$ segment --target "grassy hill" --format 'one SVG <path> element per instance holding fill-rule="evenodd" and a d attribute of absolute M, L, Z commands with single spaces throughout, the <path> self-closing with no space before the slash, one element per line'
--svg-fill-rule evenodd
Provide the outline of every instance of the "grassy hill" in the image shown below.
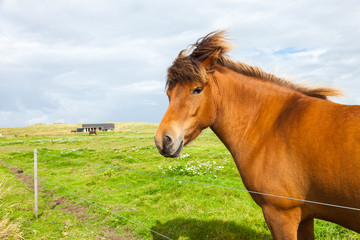
<path fill-rule="evenodd" d="M 112 132 L 104 132 L 90 136 L 86 133 L 70 133 L 80 124 L 42 124 L 21 128 L 0 128 L 0 161 L 0 175 L 5 181 L 6 190 L 1 200 L 0 217 L 13 221 L 18 230 L 25 239 L 165 239 L 159 233 L 172 239 L 271 239 L 260 209 L 253 201 L 247 192 L 214 187 L 209 185 L 224 186 L 237 189 L 244 189 L 240 176 L 230 155 L 224 146 L 210 130 L 206 130 L 191 144 L 184 149 L 181 158 L 169 159 L 160 156 L 154 144 L 153 137 L 158 125 L 147 123 L 116 123 L 116 129 Z M 316 239 L 359 239 L 359 235 L 336 225 L 321 221 L 316 221 Z M 39 208 L 39 218 L 35 220 L 33 212 L 33 151 L 38 148 L 38 167 L 40 187 Z"/>
<path fill-rule="evenodd" d="M 83 125 L 81 124 L 67 124 L 63 123 L 45 124 L 39 123 L 41 124 L 36 124 L 31 126 L 14 128 L 0 128 L 0 133 L 4 136 L 13 136 L 17 135 L 18 137 L 23 136 L 46 136 L 44 135 L 50 136 L 57 135 L 70 134 L 71 130 L 75 130 Z M 140 130 L 145 130 L 149 125 L 153 125 L 155 124 L 141 123 L 124 123 L 116 122 L 115 125 L 115 132 L 119 132 L 136 127 Z"/>

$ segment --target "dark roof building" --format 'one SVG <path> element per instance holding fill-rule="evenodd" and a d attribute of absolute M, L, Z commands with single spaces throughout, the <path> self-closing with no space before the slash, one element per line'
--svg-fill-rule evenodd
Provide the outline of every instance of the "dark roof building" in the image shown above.
<path fill-rule="evenodd" d="M 101 123 L 97 124 L 82 124 L 82 128 L 84 129 L 84 132 L 87 132 L 91 130 L 104 131 L 111 131 L 115 129 L 115 127 L 114 123 Z"/>

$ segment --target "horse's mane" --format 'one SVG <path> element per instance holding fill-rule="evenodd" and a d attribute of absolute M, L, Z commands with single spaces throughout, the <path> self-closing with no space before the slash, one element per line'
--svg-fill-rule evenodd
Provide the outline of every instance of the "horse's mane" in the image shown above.
<path fill-rule="evenodd" d="M 187 82 L 196 80 L 201 81 L 205 81 L 206 75 L 209 70 L 207 68 L 207 72 L 201 67 L 201 63 L 207 59 L 212 54 L 217 51 L 217 55 L 214 63 L 250 77 L 254 77 L 259 79 L 276 83 L 276 84 L 290 88 L 309 96 L 323 99 L 327 99 L 328 96 L 340 96 L 342 92 L 337 89 L 324 87 L 309 87 L 302 84 L 296 84 L 288 80 L 281 78 L 269 73 L 267 73 L 259 67 L 255 66 L 250 66 L 241 62 L 234 62 L 228 57 L 227 52 L 231 50 L 231 46 L 227 40 L 226 33 L 225 31 L 215 31 L 199 39 L 195 44 L 191 45 L 188 49 L 182 50 L 171 66 L 168 70 L 167 88 L 179 82 Z M 191 54 L 187 54 L 192 50 L 193 50 Z"/>

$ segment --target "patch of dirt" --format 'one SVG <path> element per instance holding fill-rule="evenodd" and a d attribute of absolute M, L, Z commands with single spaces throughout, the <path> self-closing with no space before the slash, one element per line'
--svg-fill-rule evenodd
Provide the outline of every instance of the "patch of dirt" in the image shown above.
<path fill-rule="evenodd" d="M 9 165 L 1 161 L 1 164 L 8 168 L 9 170 L 13 172 L 17 179 L 24 183 L 26 187 L 33 191 L 34 188 L 34 180 L 33 176 L 25 174 L 23 170 L 19 168 L 12 166 Z M 38 181 L 38 190 L 40 191 L 42 188 L 42 183 L 41 185 Z"/>
<path fill-rule="evenodd" d="M 97 216 L 95 215 L 91 215 L 87 214 L 87 210 L 91 207 L 89 206 L 83 206 L 79 204 L 70 203 L 66 198 L 60 197 L 51 201 L 52 205 L 51 210 L 57 207 L 61 210 L 66 212 L 70 214 L 74 214 L 80 221 L 84 221 L 95 220 L 96 222 Z M 125 228 L 124 231 L 127 234 L 124 236 L 116 236 L 116 228 L 106 226 L 102 228 L 102 233 L 96 238 L 102 240 L 132 240 L 137 239 L 133 235 L 129 229 Z M 17 179 L 24 183 L 27 188 L 34 190 L 34 177 L 30 175 L 25 174 L 23 170 L 19 168 L 9 165 L 5 163 L 0 160 L 0 164 L 6 167 L 13 172 Z M 38 190 L 50 197 L 53 198 L 54 196 L 53 192 L 48 190 L 47 191 L 43 190 L 43 185 L 38 180 Z"/>
<path fill-rule="evenodd" d="M 66 198 L 60 197 L 62 198 L 53 199 L 52 202 L 52 209 L 58 207 L 58 209 L 70 214 L 74 214 L 79 220 L 83 221 L 87 221 L 91 219 L 91 216 L 85 212 L 89 209 L 90 206 L 83 206 L 78 204 L 70 203 L 69 202 Z M 52 192 L 50 196 L 53 196 Z M 92 217 L 93 220 L 95 218 L 93 217 Z"/>
<path fill-rule="evenodd" d="M 118 236 L 114 235 L 114 229 L 109 227 L 103 227 L 102 230 L 102 234 L 96 239 L 103 240 L 137 240 L 140 238 L 135 238 L 129 230 L 130 229 L 125 228 L 124 231 L 127 234 L 124 236 Z"/>
<path fill-rule="evenodd" d="M 78 219 L 82 221 L 87 221 L 92 218 L 97 218 L 95 217 L 90 217 L 92 216 L 86 213 L 86 212 L 89 208 L 89 206 L 85 206 L 73 204 L 69 204 L 71 205 L 66 205 L 63 209 L 64 211 L 68 213 L 75 214 Z"/>
<path fill-rule="evenodd" d="M 59 205 L 64 205 L 67 201 L 65 198 L 61 197 L 62 198 L 54 199 L 52 200 L 52 204 L 53 204 L 52 208 L 54 208 Z M 51 195 L 52 197 L 52 194 Z"/>

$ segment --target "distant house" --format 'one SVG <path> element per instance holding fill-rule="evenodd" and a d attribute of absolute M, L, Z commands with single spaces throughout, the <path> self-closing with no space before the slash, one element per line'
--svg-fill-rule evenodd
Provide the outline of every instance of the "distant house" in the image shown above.
<path fill-rule="evenodd" d="M 93 130 L 100 131 L 111 131 L 115 129 L 115 127 L 114 123 L 101 123 L 97 124 L 82 124 L 82 128 L 77 128 L 77 132 L 88 132 Z"/>

